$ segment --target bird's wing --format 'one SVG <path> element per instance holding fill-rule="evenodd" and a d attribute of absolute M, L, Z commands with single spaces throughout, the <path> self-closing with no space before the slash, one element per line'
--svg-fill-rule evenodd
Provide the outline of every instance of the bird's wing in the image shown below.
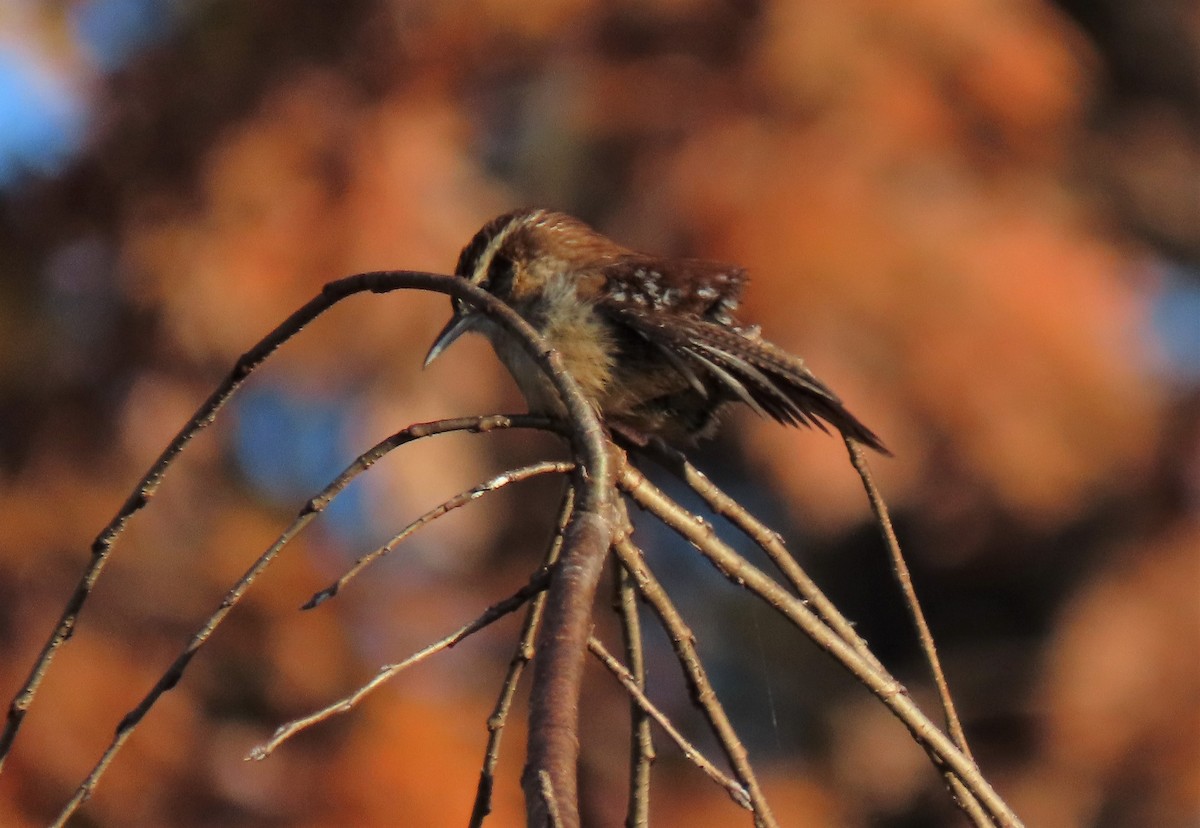
<path fill-rule="evenodd" d="M 641 254 L 632 253 L 615 258 L 600 269 L 605 281 L 603 294 L 613 305 L 691 315 L 722 324 L 732 324 L 732 313 L 739 303 L 741 291 L 747 280 L 744 270 L 734 265 L 698 259 L 677 259 L 667 260 Z"/>
<path fill-rule="evenodd" d="M 615 323 L 627 327 L 656 350 L 698 390 L 715 387 L 723 390 L 730 398 L 743 401 L 757 412 L 785 424 L 812 426 L 825 430 L 827 422 L 845 435 L 884 454 L 890 454 L 876 435 L 847 410 L 838 397 L 808 369 L 801 360 L 759 337 L 756 329 L 743 329 L 688 313 L 660 313 L 646 306 L 613 299 L 601 303 L 597 308 Z"/>

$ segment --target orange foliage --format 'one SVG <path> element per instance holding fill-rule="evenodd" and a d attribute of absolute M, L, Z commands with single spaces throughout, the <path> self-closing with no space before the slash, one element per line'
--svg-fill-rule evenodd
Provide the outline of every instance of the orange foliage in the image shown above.
<path fill-rule="evenodd" d="M 975 690 L 973 713 L 1024 716 L 1036 744 L 995 732 L 982 752 L 1034 824 L 1090 824 L 1102 807 L 1129 808 L 1151 825 L 1197 811 L 1196 557 L 1194 517 L 1174 512 L 1161 487 L 1196 473 L 1196 450 L 1162 450 L 1167 395 L 1147 369 L 1148 287 L 1132 276 L 1151 260 L 1078 175 L 1081 157 L 1102 157 L 1150 197 L 1184 176 L 1096 137 L 1090 111 L 1102 84 L 1097 46 L 1045 1 L 715 2 L 706 0 L 410 3 L 365 0 L 295 15 L 289 3 L 180 20 L 178 33 L 94 90 L 107 122 L 76 171 L 35 191 L 2 228 L 40 268 L 77 235 L 102 237 L 115 265 L 98 278 L 122 310 L 102 346 L 67 352 L 73 329 L 14 286 L 0 331 L 0 417 L 17 411 L 0 489 L 0 689 L 18 686 L 96 532 L 135 479 L 239 354 L 333 277 L 387 267 L 449 271 L 461 246 L 487 217 L 530 200 L 578 212 L 623 242 L 655 252 L 727 259 L 751 270 L 743 317 L 804 358 L 896 452 L 872 463 L 915 539 L 909 549 L 939 599 L 1003 573 L 1010 579 L 978 599 L 994 628 L 980 630 L 964 599 L 936 632 L 968 630 L 950 651 L 951 681 L 1018 672 L 1035 697 L 1028 712 L 998 689 Z M 326 607 L 299 617 L 294 609 L 356 555 L 441 499 L 542 447 L 497 435 L 436 439 L 372 468 L 352 540 L 320 529 L 294 546 L 134 738 L 87 809 L 99 824 L 439 825 L 461 823 L 469 812 L 494 688 L 512 633 L 460 648 L 449 666 L 426 669 L 258 765 L 240 757 L 278 723 L 331 700 L 378 667 L 466 621 L 517 583 L 547 535 L 555 491 L 483 500 L 436 527 Z M 235 453 L 236 412 L 197 442 L 131 533 L 36 704 L 0 788 L 0 823 L 41 825 L 58 808 L 113 730 L 228 587 L 299 508 L 253 491 Z M 352 412 L 345 459 L 408 422 L 521 407 L 514 389 L 482 342 L 469 342 L 425 374 L 419 360 L 449 311 L 443 297 L 370 297 L 337 309 L 272 359 L 266 379 Z M 805 755 L 765 763 L 768 792 L 785 822 L 853 825 L 916 812 L 937 825 L 937 779 L 893 721 L 804 673 Z M 750 472 L 745 488 L 773 496 L 804 531 L 797 556 L 859 546 L 867 508 L 839 441 L 741 416 L 730 418 L 726 475 Z M 674 767 L 656 771 L 654 815 L 666 824 L 727 825 L 742 817 L 723 795 Z M 588 755 L 584 788 L 596 803 L 623 800 L 623 701 L 611 694 L 588 709 L 604 755 Z M 519 716 L 505 738 L 494 825 L 521 824 Z M 839 586 L 866 613 L 880 603 L 856 571 Z M 1191 227 L 1166 198 L 1152 202 L 1176 241 Z M 744 643 L 714 642 L 740 681 Z M 1134 767 L 1150 792 L 1115 789 Z M 1038 617 L 1017 632 L 1008 626 L 1029 604 Z M 1191 157 L 1161 153 L 1173 170 L 1188 170 Z M 96 371 L 82 380 L 62 366 L 78 362 Z M 1160 132 L 1129 130 L 1153 150 Z"/>

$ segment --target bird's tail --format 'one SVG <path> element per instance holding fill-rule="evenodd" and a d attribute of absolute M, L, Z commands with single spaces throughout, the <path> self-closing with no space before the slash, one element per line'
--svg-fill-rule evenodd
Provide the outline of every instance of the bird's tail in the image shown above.
<path fill-rule="evenodd" d="M 827 432 L 826 423 L 836 428 L 844 435 L 885 455 L 891 454 L 879 437 L 850 412 L 836 395 L 809 370 L 800 359 L 757 336 L 699 319 L 690 320 L 686 338 L 676 341 L 694 366 L 712 376 L 726 390 L 758 412 L 785 424 L 813 426 Z"/>

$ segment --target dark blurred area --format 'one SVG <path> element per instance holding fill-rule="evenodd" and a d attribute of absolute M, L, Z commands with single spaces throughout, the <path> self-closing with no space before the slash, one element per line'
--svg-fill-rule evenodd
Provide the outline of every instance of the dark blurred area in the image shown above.
<path fill-rule="evenodd" d="M 451 270 L 459 249 L 487 218 L 523 203 L 566 209 L 635 249 L 737 261 L 752 273 L 743 315 L 811 365 L 892 448 L 895 459 L 874 459 L 983 771 L 1031 826 L 1196 826 L 1200 815 L 1200 4 L 946 0 L 894 4 L 805 0 L 512 0 L 283 2 L 83 0 L 0 4 L 0 695 L 18 689 L 86 561 L 90 542 L 150 463 L 245 350 L 332 278 L 377 268 Z M 485 498 L 435 524 L 316 612 L 295 609 L 355 559 L 441 500 L 509 466 L 560 450 L 549 439 L 496 433 L 425 440 L 378 464 L 272 568 L 134 736 L 74 825 L 135 826 L 445 825 L 465 823 L 486 739 L 485 725 L 516 633 L 510 620 L 405 675 L 357 709 L 253 765 L 241 757 L 282 721 L 324 704 L 515 590 L 540 558 L 560 489 L 548 479 Z M 370 444 L 416 420 L 522 408 L 514 388 L 482 341 L 465 341 L 424 374 L 419 362 L 450 311 L 444 298 L 412 294 L 349 299 L 286 346 L 188 452 L 126 537 L 33 707 L 0 782 L 0 825 L 45 825 L 99 756 L 121 716 L 135 705 L 232 583 L 313 493 Z M 814 647 L 708 569 L 688 547 L 644 520 L 637 535 L 688 617 L 784 825 L 962 825 L 923 754 L 881 706 Z M 738 415 L 695 461 L 786 536 L 795 553 L 930 712 L 936 708 L 864 497 L 839 441 Z M 588 825 L 623 819 L 627 703 L 597 668 L 588 687 L 582 791 Z M 655 824 L 730 826 L 746 817 L 663 742 L 653 778 Z M 651 694 L 715 757 L 658 632 L 650 635 Z M 492 825 L 523 824 L 519 787 L 523 723 L 506 736 Z"/>

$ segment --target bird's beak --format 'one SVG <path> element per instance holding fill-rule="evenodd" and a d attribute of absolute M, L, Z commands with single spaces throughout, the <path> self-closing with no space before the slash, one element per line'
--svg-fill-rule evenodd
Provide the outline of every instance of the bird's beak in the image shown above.
<path fill-rule="evenodd" d="M 471 315 L 456 310 L 448 322 L 435 339 L 424 361 L 423 366 L 427 367 L 464 333 L 470 329 L 474 320 Z"/>

